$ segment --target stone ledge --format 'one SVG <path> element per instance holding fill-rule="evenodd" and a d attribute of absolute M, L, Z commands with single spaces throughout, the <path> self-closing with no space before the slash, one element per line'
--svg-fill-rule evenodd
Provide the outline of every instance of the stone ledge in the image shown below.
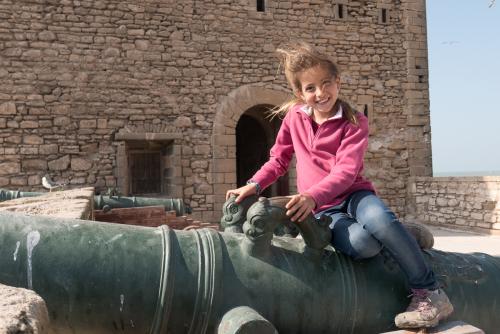
<path fill-rule="evenodd" d="M 48 313 L 45 303 L 42 298 L 33 291 L 21 288 L 16 288 L 0 284 L 0 334 L 41 334 L 50 333 Z"/>
<path fill-rule="evenodd" d="M 434 328 L 430 329 L 401 330 L 394 331 L 382 333 L 380 334 L 486 334 L 482 330 L 461 321 L 453 321 L 451 322 L 444 323 Z"/>
<path fill-rule="evenodd" d="M 413 181 L 420 182 L 500 182 L 500 176 L 418 176 L 412 177 Z"/>
<path fill-rule="evenodd" d="M 0 203 L 0 211 L 8 211 L 24 213 L 30 215 L 37 215 L 50 216 L 64 218 L 73 218 L 78 219 L 93 220 L 94 187 L 76 189 L 70 190 L 49 192 L 40 196 L 30 197 L 25 197 L 11 200 Z"/>

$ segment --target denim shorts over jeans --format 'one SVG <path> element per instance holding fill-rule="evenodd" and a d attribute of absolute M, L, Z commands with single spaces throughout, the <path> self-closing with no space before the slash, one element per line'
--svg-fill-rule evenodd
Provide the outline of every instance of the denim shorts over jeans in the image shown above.
<path fill-rule="evenodd" d="M 314 216 L 329 215 L 332 219 L 330 226 L 332 233 L 332 238 L 331 242 L 335 249 L 355 259 L 365 259 L 375 256 L 384 248 L 396 261 L 401 269 L 407 277 L 410 288 L 417 289 L 435 289 L 440 288 L 434 274 L 425 261 L 422 252 L 415 239 L 398 220 L 395 215 L 371 190 L 361 190 L 353 193 L 342 203 L 318 213 Z"/>

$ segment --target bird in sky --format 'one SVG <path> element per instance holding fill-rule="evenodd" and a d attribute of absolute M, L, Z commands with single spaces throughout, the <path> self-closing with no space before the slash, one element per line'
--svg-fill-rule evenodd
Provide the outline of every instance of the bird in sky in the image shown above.
<path fill-rule="evenodd" d="M 491 0 L 489 6 L 489 8 L 493 7 L 495 5 L 495 1 L 497 0 Z"/>
<path fill-rule="evenodd" d="M 46 174 L 46 175 L 42 177 L 42 186 L 47 189 L 49 189 L 49 192 L 51 192 L 53 188 L 54 189 L 60 188 L 65 186 L 67 184 L 56 183 L 53 181 L 52 180 L 48 174 Z"/>
<path fill-rule="evenodd" d="M 441 42 L 441 44 L 446 45 L 452 45 L 461 43 L 458 41 L 452 40 L 450 41 L 445 41 Z"/>

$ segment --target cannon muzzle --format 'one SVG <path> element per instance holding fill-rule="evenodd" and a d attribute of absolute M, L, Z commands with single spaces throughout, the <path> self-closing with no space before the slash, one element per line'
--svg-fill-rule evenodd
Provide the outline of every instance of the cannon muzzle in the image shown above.
<path fill-rule="evenodd" d="M 381 255 L 357 263 L 328 247 L 318 250 L 316 234 L 303 233 L 304 240 L 281 237 L 270 238 L 259 217 L 264 212 L 272 214 L 268 201 L 259 201 L 249 211 L 248 225 L 243 228 L 247 233 L 220 233 L 210 229 L 175 231 L 165 226 L 153 228 L 70 219 L 65 219 L 0 212 L 0 283 L 33 289 L 45 299 L 54 331 L 58 333 L 216 333 L 223 334 L 233 333 L 250 321 L 257 321 L 263 333 L 273 333 L 274 328 L 281 333 L 341 333 L 372 334 L 390 330 L 393 326 L 393 316 L 408 306 L 406 280 L 395 263 Z M 469 322 L 493 334 L 500 325 L 500 320 L 494 315 L 500 313 L 500 259 L 483 254 L 462 254 L 426 250 L 425 256 L 443 284 L 455 307 L 453 318 Z M 312 256 L 306 256 L 308 248 L 315 249 Z"/>

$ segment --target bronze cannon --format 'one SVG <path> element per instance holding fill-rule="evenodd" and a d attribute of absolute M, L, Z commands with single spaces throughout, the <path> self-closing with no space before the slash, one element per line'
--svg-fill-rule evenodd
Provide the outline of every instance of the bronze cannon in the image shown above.
<path fill-rule="evenodd" d="M 404 277 L 395 263 L 389 258 L 380 255 L 368 260 L 355 262 L 329 247 L 328 221 L 311 219 L 296 226 L 303 239 L 273 236 L 274 229 L 286 220 L 281 206 L 263 198 L 253 203 L 247 211 L 242 227 L 243 233 L 218 232 L 208 229 L 185 231 L 174 231 L 165 226 L 154 228 L 37 216 L 29 216 L 5 212 L 0 212 L 0 283 L 33 289 L 45 299 L 54 331 L 61 333 L 244 333 L 338 333 L 375 334 L 393 329 L 393 316 L 404 309 L 408 301 Z M 500 324 L 494 315 L 500 312 L 500 259 L 484 254 L 459 254 L 428 250 L 425 255 L 456 307 L 453 317 L 480 327 L 488 333 L 494 333 Z M 225 206 L 232 219 L 222 218 L 227 222 L 242 216 L 241 207 L 233 204 Z"/>
<path fill-rule="evenodd" d="M 129 197 L 125 196 L 118 196 L 96 195 L 94 197 L 94 209 L 99 210 L 106 210 L 116 208 L 126 208 L 152 206 L 163 206 L 166 211 L 175 211 L 177 216 L 180 216 L 186 213 L 190 213 L 191 209 L 185 205 L 182 199 L 166 198 L 140 197 L 133 196 Z M 25 197 L 34 197 L 46 194 L 43 192 L 29 192 L 0 189 L 0 202 Z"/>

